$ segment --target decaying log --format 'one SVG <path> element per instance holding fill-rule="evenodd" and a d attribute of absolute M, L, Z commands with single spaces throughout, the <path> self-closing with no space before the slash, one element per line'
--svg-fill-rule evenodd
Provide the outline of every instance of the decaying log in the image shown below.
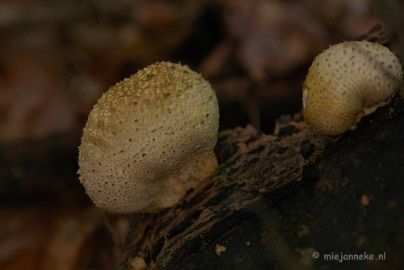
<path fill-rule="evenodd" d="M 175 206 L 156 214 L 132 214 L 130 228 L 125 242 L 117 245 L 117 269 L 307 269 L 400 269 L 404 264 L 403 196 L 404 190 L 402 183 L 404 172 L 404 102 L 398 98 L 390 104 L 363 120 L 357 129 L 338 138 L 328 138 L 314 133 L 305 127 L 298 117 L 285 117 L 279 122 L 273 135 L 265 135 L 249 127 L 225 131 L 221 133 L 217 149 L 220 165 L 216 173 L 197 188 L 188 192 L 184 198 Z"/>

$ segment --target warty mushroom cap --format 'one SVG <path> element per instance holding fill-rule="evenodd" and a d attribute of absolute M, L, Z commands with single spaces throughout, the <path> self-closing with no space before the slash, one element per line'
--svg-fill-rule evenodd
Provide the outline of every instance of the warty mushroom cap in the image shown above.
<path fill-rule="evenodd" d="M 206 80 L 185 66 L 164 61 L 151 65 L 110 88 L 98 101 L 89 115 L 83 134 L 79 152 L 79 168 L 80 180 L 91 199 L 99 207 L 115 213 L 125 213 L 139 211 L 153 212 L 173 205 L 184 195 L 186 191 L 213 173 L 217 166 L 217 160 L 213 150 L 217 140 L 219 115 L 217 99 L 214 91 Z"/>
<path fill-rule="evenodd" d="M 305 122 L 315 130 L 326 135 L 338 135 L 353 128 L 362 116 L 372 112 L 376 108 L 384 104 L 398 91 L 403 75 L 402 69 L 398 58 L 387 47 L 366 41 L 351 41 L 337 44 L 330 47 L 317 56 L 311 66 L 303 86 L 303 110 Z"/>

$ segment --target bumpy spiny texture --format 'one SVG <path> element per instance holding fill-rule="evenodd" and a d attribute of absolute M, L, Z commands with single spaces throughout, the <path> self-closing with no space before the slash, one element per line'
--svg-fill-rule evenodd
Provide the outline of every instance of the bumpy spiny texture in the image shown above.
<path fill-rule="evenodd" d="M 219 114 L 216 96 L 209 83 L 186 66 L 165 62 L 161 62 L 150 66 L 110 88 L 99 100 L 91 112 L 84 130 L 79 155 L 80 179 L 88 194 L 96 205 L 112 212 L 155 211 L 175 204 L 189 188 L 195 186 L 197 182 L 207 177 L 215 170 L 217 163 L 213 150 L 217 140 Z"/>
<path fill-rule="evenodd" d="M 366 109 L 378 107 L 385 101 L 390 99 L 396 92 L 403 75 L 398 58 L 387 48 L 381 45 L 364 41 L 354 41 L 352 42 L 345 42 L 332 46 L 317 56 L 311 66 L 303 87 L 303 102 L 305 122 L 319 132 L 329 135 L 338 135 L 352 128 L 365 113 Z"/>

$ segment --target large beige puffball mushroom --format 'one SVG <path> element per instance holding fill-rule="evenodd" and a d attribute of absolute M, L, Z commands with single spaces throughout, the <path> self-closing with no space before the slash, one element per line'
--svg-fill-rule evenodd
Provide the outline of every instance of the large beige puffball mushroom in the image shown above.
<path fill-rule="evenodd" d="M 112 87 L 100 98 L 89 115 L 83 134 L 79 152 L 79 168 L 80 180 L 91 199 L 99 207 L 111 212 L 124 213 L 139 211 L 152 212 L 171 206 L 178 202 L 186 191 L 213 173 L 217 166 L 217 160 L 213 151 L 217 140 L 219 115 L 217 98 L 209 83 L 186 66 L 165 62 L 161 62 L 149 66 Z"/>
<path fill-rule="evenodd" d="M 326 135 L 337 135 L 352 129 L 362 117 L 388 101 L 398 90 L 403 74 L 399 60 L 387 47 L 366 41 L 345 42 L 332 46 L 316 57 L 310 68 L 303 87 L 303 110 L 305 122 L 315 130 Z"/>

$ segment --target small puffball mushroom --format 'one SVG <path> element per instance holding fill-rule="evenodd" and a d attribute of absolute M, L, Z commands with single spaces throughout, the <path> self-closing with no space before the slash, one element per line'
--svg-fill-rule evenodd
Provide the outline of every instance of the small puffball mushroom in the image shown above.
<path fill-rule="evenodd" d="M 361 117 L 372 112 L 378 107 L 387 103 L 398 90 L 403 74 L 399 59 L 387 48 L 381 45 L 364 41 L 352 41 L 338 44 L 332 46 L 317 56 L 311 66 L 303 86 L 303 112 L 305 122 L 315 130 L 326 135 L 338 135 L 354 128 Z"/>
<path fill-rule="evenodd" d="M 219 115 L 217 98 L 209 83 L 186 66 L 165 62 L 160 62 L 149 66 L 112 87 L 100 98 L 89 115 L 83 134 L 79 151 L 79 168 L 80 180 L 89 196 L 97 206 L 111 212 L 124 213 L 139 211 L 144 212 L 154 212 L 173 205 L 191 188 L 214 172 L 217 166 L 217 160 L 213 151 L 217 140 Z"/>

